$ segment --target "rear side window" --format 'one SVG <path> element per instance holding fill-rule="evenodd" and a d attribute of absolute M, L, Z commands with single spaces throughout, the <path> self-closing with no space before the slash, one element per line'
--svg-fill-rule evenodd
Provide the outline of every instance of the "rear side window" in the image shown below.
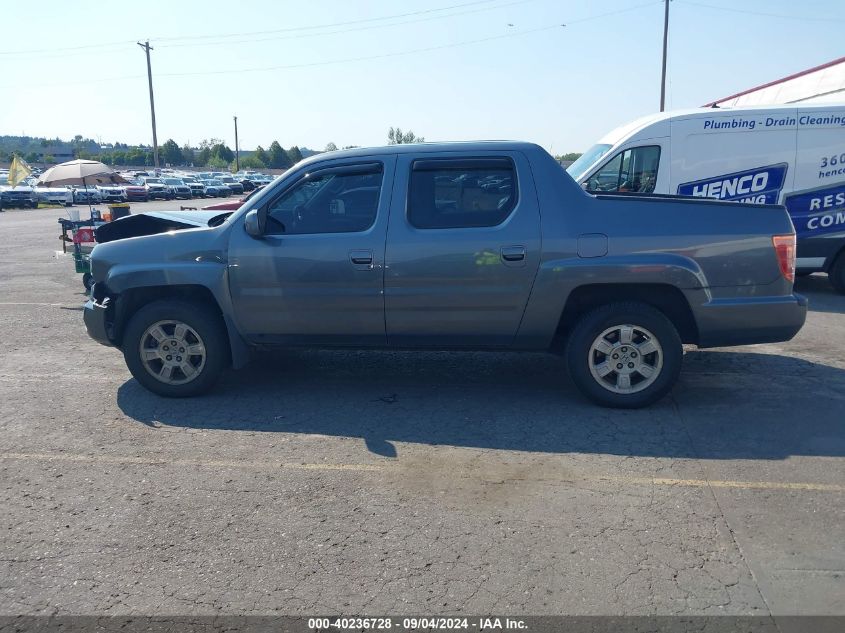
<path fill-rule="evenodd" d="M 491 227 L 501 224 L 513 211 L 517 198 L 517 184 L 514 166 L 509 158 L 480 158 L 476 159 L 430 159 L 413 161 L 408 200 L 408 220 L 412 226 L 422 229 L 468 228 Z"/>
<path fill-rule="evenodd" d="M 640 193 L 645 194 L 654 192 L 660 157 L 660 146 L 644 146 L 625 150 L 617 154 L 606 163 L 595 173 L 590 177 L 586 187 L 588 191 L 598 193 Z"/>

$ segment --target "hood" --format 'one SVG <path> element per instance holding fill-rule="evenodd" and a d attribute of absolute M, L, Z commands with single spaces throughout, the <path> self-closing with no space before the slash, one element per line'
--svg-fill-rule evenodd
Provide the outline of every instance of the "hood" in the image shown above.
<path fill-rule="evenodd" d="M 231 214 L 214 211 L 188 211 L 184 212 L 174 211 L 165 211 L 161 212 L 151 212 L 130 215 L 102 225 L 95 230 L 95 238 L 97 243 L 104 243 L 133 237 L 137 237 L 193 228 L 215 226 L 220 224 Z"/>

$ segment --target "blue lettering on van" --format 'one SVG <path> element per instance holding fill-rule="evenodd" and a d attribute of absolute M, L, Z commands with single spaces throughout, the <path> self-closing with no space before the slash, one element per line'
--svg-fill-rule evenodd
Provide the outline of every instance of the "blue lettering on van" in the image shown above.
<path fill-rule="evenodd" d="M 776 204 L 784 184 L 788 165 L 783 163 L 749 170 L 727 174 L 696 181 L 679 184 L 676 194 L 688 196 L 714 198 L 720 200 L 762 204 Z"/>
<path fill-rule="evenodd" d="M 790 214 L 798 236 L 807 237 L 838 232 L 845 232 L 845 182 L 821 188 L 793 193 L 786 196 L 784 202 Z"/>

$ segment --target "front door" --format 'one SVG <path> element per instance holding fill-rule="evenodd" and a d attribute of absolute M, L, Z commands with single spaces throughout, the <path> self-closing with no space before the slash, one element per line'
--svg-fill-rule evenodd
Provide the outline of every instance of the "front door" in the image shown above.
<path fill-rule="evenodd" d="M 381 346 L 385 344 L 383 285 L 384 250 L 395 157 L 367 157 L 366 162 L 344 160 L 316 167 L 283 189 L 266 203 L 266 229 L 262 240 L 250 237 L 240 225 L 233 228 L 229 252 L 229 280 L 234 312 L 239 328 L 251 342 L 272 344 Z"/>
<path fill-rule="evenodd" d="M 399 156 L 396 169 L 397 176 L 387 243 L 385 281 L 385 303 L 388 344 L 394 346 L 475 347 L 511 345 L 521 321 L 540 260 L 540 220 L 538 203 L 526 158 L 519 152 L 485 153 L 463 156 L 453 152 L 423 156 Z"/>

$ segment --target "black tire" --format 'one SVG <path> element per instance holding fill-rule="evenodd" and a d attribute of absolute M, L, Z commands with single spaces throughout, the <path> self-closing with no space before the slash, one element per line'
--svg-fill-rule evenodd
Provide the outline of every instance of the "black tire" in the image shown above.
<path fill-rule="evenodd" d="M 660 311 L 646 304 L 634 302 L 621 302 L 604 305 L 582 316 L 570 333 L 565 352 L 566 360 L 571 378 L 584 395 L 599 405 L 616 408 L 639 408 L 647 406 L 661 399 L 672 389 L 679 375 L 683 356 L 682 343 L 676 329 L 668 318 Z M 615 362 L 611 358 L 593 350 L 593 344 L 605 330 L 624 325 L 632 325 L 636 336 L 642 336 L 640 328 L 653 336 L 659 345 L 659 352 L 631 359 L 622 354 L 622 350 L 639 349 L 637 340 L 629 347 L 619 347 L 613 352 L 621 355 L 622 364 L 626 364 L 629 360 L 642 365 L 648 364 L 657 365 L 660 358 L 659 368 L 652 382 L 631 393 L 617 393 L 612 390 L 615 386 L 602 386 L 611 382 L 619 373 L 614 369 L 606 376 L 607 381 L 603 383 L 601 378 L 592 374 L 591 363 L 598 370 L 602 357 L 609 363 Z M 648 379 L 635 372 L 628 377 L 636 389 L 638 384 L 648 383 Z M 620 340 L 612 345 L 623 345 Z M 643 337 L 640 344 L 649 338 Z"/>
<path fill-rule="evenodd" d="M 834 289 L 840 294 L 845 294 L 845 250 L 838 255 L 838 256 L 831 267 L 828 274 L 830 282 Z"/>
<path fill-rule="evenodd" d="M 147 304 L 132 316 L 124 332 L 122 348 L 127 366 L 137 381 L 150 391 L 165 397 L 189 397 L 207 392 L 214 386 L 223 371 L 229 365 L 229 344 L 226 328 L 218 312 L 201 303 L 166 299 Z M 161 321 L 174 321 L 187 325 L 196 335 L 205 350 L 204 362 L 200 364 L 195 357 L 191 357 L 199 368 L 195 377 L 180 384 L 171 384 L 153 376 L 141 359 L 141 343 L 153 340 L 144 333 L 151 327 Z M 174 375 L 185 377 L 181 370 L 174 370 Z M 151 361 L 163 367 L 163 360 Z M 172 332 L 167 331 L 168 326 L 164 326 L 166 334 L 171 337 Z"/>
<path fill-rule="evenodd" d="M 82 277 L 82 281 L 84 288 L 85 286 L 86 291 L 90 291 L 93 284 L 93 275 L 89 272 L 85 272 Z"/>

